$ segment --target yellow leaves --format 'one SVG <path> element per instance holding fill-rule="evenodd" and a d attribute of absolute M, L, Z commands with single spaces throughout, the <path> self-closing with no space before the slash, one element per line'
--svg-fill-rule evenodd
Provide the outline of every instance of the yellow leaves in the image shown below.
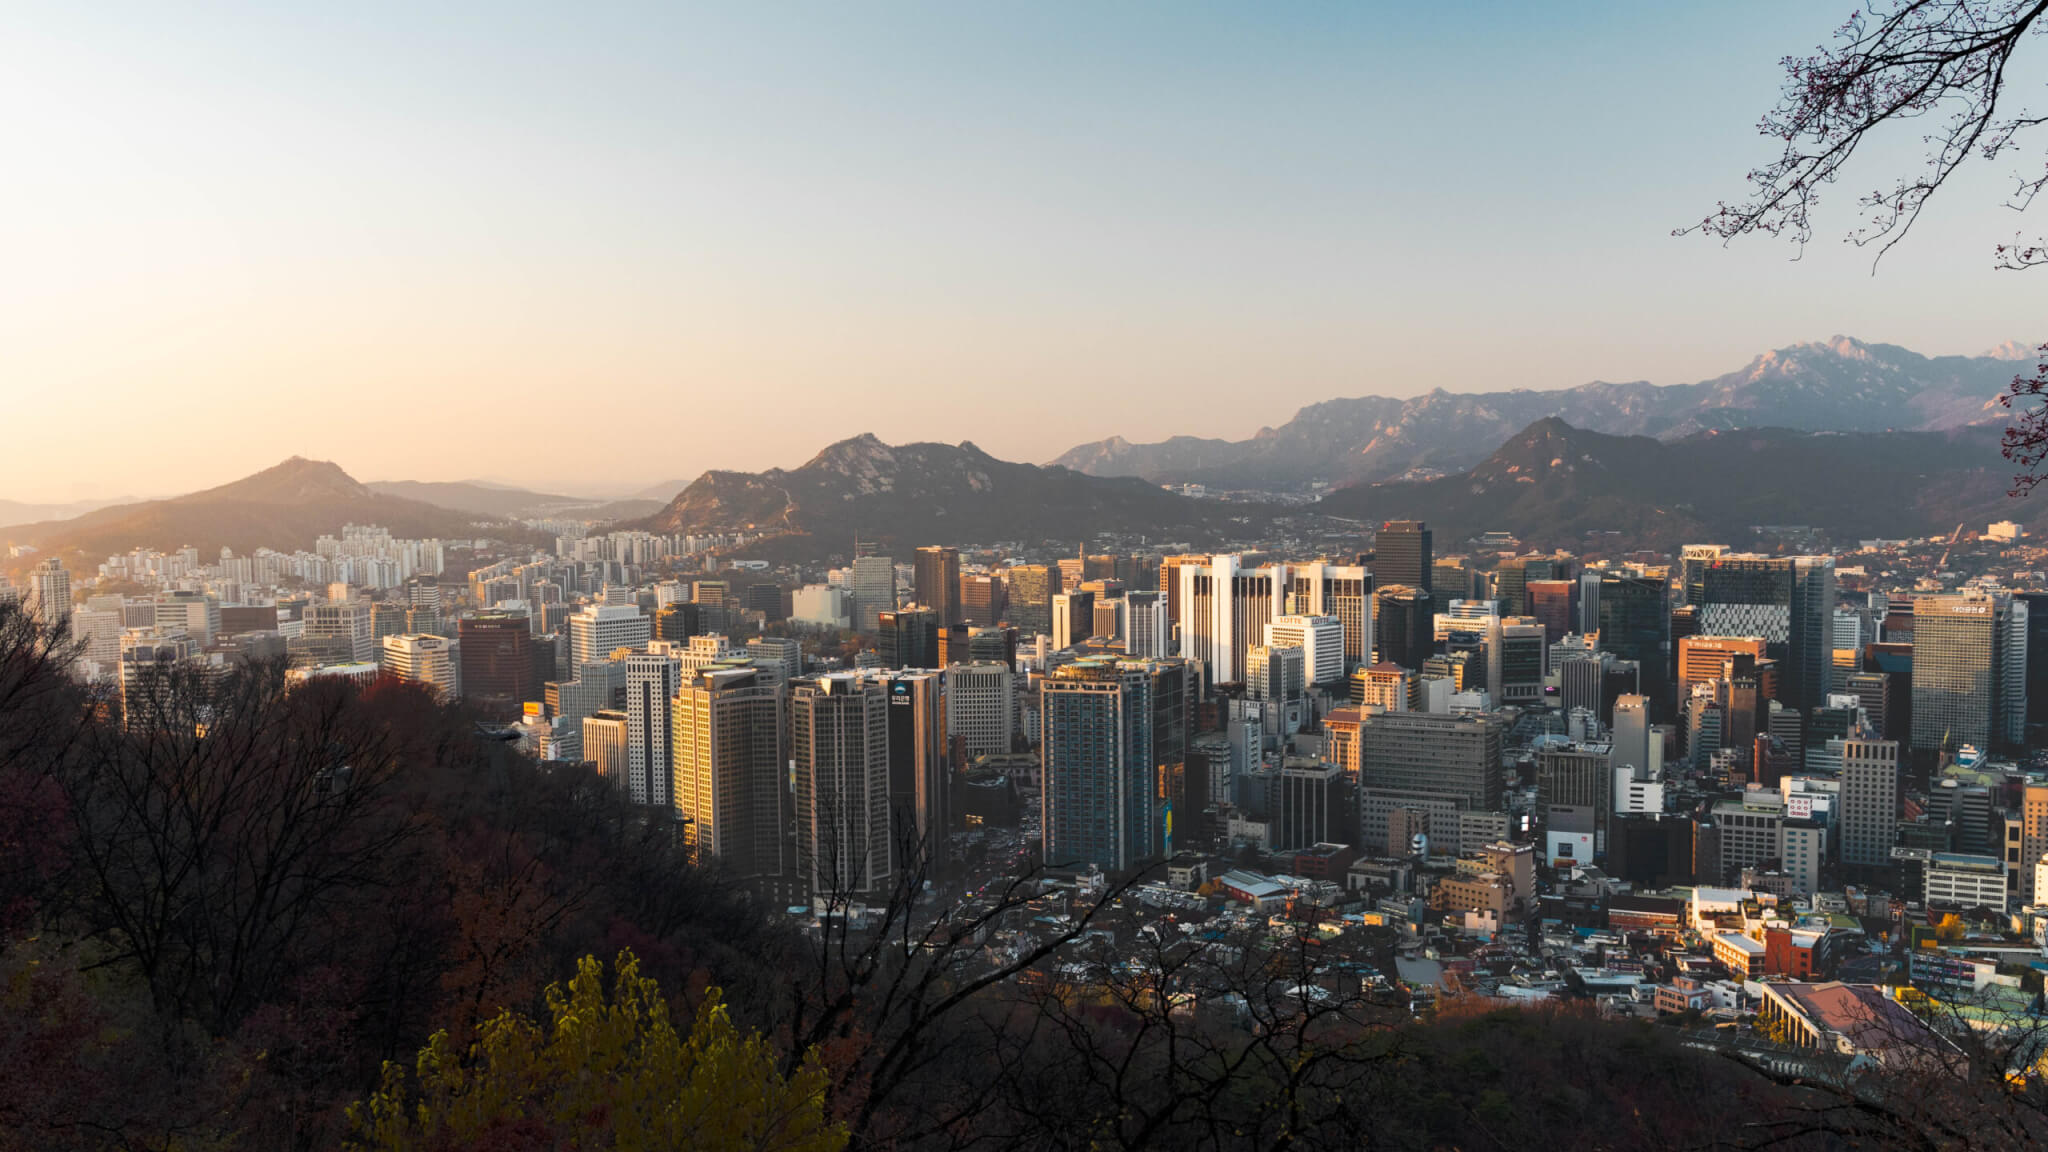
<path fill-rule="evenodd" d="M 437 1033 L 420 1052 L 414 1072 L 420 1099 L 408 1109 L 408 1083 L 401 1068 L 387 1063 L 379 1091 L 348 1110 L 356 1150 L 398 1152 L 431 1147 L 483 1146 L 496 1133 L 518 1127 L 526 1136 L 564 1147 L 600 1145 L 626 1152 L 657 1152 L 686 1147 L 713 1152 L 839 1152 L 848 1141 L 844 1127 L 829 1122 L 823 1109 L 829 1077 L 814 1055 L 786 1080 L 779 1072 L 776 1051 L 759 1033 L 741 1034 L 715 987 L 706 994 L 686 1039 L 676 1032 L 657 980 L 641 976 L 635 956 L 621 952 L 608 996 L 601 961 L 586 956 L 568 983 L 547 988 L 545 1026 L 508 1010 L 482 1025 L 467 1052 L 458 1051 L 445 1032 Z"/>

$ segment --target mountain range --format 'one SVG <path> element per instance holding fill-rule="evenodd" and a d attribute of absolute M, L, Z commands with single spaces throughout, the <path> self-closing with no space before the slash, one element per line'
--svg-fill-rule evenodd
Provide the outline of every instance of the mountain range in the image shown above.
<path fill-rule="evenodd" d="M 526 489 L 476 481 L 456 482 L 375 481 L 365 484 L 370 491 L 435 505 L 443 508 L 499 518 L 543 517 L 567 512 L 593 519 L 627 519 L 646 516 L 662 507 L 666 498 L 684 486 L 679 483 L 658 499 L 630 498 L 612 501 L 535 492 Z"/>
<path fill-rule="evenodd" d="M 261 546 L 286 551 L 312 548 L 318 535 L 336 533 L 345 523 L 378 524 L 400 537 L 462 537 L 478 535 L 479 526 L 494 518 L 371 490 L 333 463 L 295 458 L 226 485 L 177 497 L 102 508 L 73 518 L 18 525 L 0 530 L 11 544 L 32 544 L 42 553 L 95 564 L 112 554 L 139 548 L 173 549 L 189 545 L 210 556 L 224 546 L 245 554 Z M 499 526 L 492 533 L 504 537 L 508 530 Z"/>
<path fill-rule="evenodd" d="M 1121 532 L 1168 540 L 1209 536 L 1245 514 L 1246 506 L 1190 499 L 1137 479 L 1092 477 L 1058 466 L 1045 467 L 997 460 L 971 443 L 887 445 L 869 433 L 832 444 L 797 469 L 750 473 L 712 470 L 694 481 L 659 512 L 633 526 L 666 533 L 766 532 L 809 541 L 814 551 L 849 551 L 855 535 L 906 548 L 929 543 L 986 543 L 1001 540 L 1090 537 L 1099 533 Z"/>
<path fill-rule="evenodd" d="M 1139 445 L 1117 437 L 1075 447 L 1051 462 L 1094 476 L 1138 476 L 1156 483 L 1200 483 L 1219 488 L 1288 491 L 1455 473 L 1479 464 L 1494 447 L 1541 418 L 1558 417 L 1577 429 L 1678 440 L 1703 431 L 1761 427 L 1837 432 L 1938 431 L 2003 420 L 1997 397 L 2034 356 L 2027 346 L 2009 343 L 1981 357 L 1926 357 L 1900 347 L 1838 336 L 1826 342 L 1795 345 L 1762 354 L 1740 370 L 1694 384 L 1592 383 L 1569 389 L 1452 393 L 1439 389 L 1406 400 L 1374 396 L 1332 400 L 1304 407 L 1287 423 L 1240 441 L 1180 437 Z"/>
<path fill-rule="evenodd" d="M 1666 547 L 1700 541 L 1746 542 L 1757 525 L 1804 525 L 1823 529 L 1837 542 L 1949 533 L 1960 520 L 1978 528 L 1999 518 L 2048 525 L 2048 502 L 2009 498 L 2012 468 L 1999 454 L 2000 429 L 1979 425 L 1936 432 L 1817 433 L 1773 427 L 1704 431 L 1676 440 L 1603 434 L 1548 416 L 1524 428 L 1466 473 L 1433 479 L 1361 485 L 1331 493 L 1314 506 L 1318 512 L 1354 520 L 1421 519 L 1430 522 L 1443 551 L 1484 530 L 1509 530 L 1534 547 L 1586 548 L 1588 536 L 1611 532 L 1630 547 Z"/>

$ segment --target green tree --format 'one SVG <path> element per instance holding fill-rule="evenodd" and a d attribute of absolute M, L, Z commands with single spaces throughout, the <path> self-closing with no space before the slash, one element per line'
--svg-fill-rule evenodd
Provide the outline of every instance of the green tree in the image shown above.
<path fill-rule="evenodd" d="M 509 1009 L 481 1026 L 466 1053 L 457 1049 L 445 1031 L 436 1033 L 419 1054 L 414 1078 L 387 1062 L 380 1091 L 348 1109 L 354 1149 L 379 1152 L 496 1147 L 616 1149 L 620 1152 L 658 1152 L 686 1148 L 717 1152 L 839 1152 L 847 1142 L 846 1130 L 825 1116 L 826 1071 L 809 1058 L 785 1079 L 774 1051 L 762 1036 L 740 1034 L 716 988 L 706 995 L 687 1038 L 677 1034 L 657 981 L 640 975 L 636 957 L 620 952 L 609 998 L 601 960 L 586 956 L 569 984 L 548 987 L 545 1025 Z"/>

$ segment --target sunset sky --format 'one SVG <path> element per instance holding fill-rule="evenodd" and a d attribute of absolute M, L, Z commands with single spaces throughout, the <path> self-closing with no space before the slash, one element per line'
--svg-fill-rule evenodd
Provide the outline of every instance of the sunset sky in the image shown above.
<path fill-rule="evenodd" d="M 845 435 L 975 442 L 998 456 L 1036 461 L 1100 437 L 1244 436 L 1331 396 L 1573 386 L 1593 379 L 1681 382 L 1733 371 L 1762 349 L 1844 333 L 1942 355 L 2047 338 L 2048 275 L 1993 272 L 1991 248 L 2030 222 L 1999 206 L 2016 164 L 1984 166 L 1939 199 L 1916 233 L 1872 272 L 1871 253 L 1843 246 L 1855 192 L 1835 190 L 1826 234 L 1799 261 L 1789 246 L 1673 238 L 1772 154 L 1753 127 L 1776 93 L 1779 57 L 1821 43 L 1850 6 L 1835 0 L 1727 0 L 1721 3 L 1219 4 L 200 4 L 5 4 L 0 67 L 0 394 L 8 403 L 0 499 L 175 493 L 226 481 L 295 454 L 335 460 L 361 480 L 487 478 L 579 494 L 616 491 L 719 467 L 793 466 Z M 1897 169 L 1876 161 L 1857 171 L 1873 187 Z"/>

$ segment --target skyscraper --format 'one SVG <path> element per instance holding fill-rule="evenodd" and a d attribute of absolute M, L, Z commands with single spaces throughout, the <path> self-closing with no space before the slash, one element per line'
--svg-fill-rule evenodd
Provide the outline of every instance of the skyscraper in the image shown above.
<path fill-rule="evenodd" d="M 1417 671 L 1432 653 L 1435 645 L 1433 619 L 1429 594 L 1416 587 L 1403 584 L 1381 584 L 1374 591 L 1375 644 L 1379 662 L 1394 664 Z"/>
<path fill-rule="evenodd" d="M 1267 626 L 1264 642 L 1269 647 L 1291 647 L 1303 649 L 1304 671 L 1308 683 L 1318 685 L 1343 684 L 1346 674 L 1345 631 L 1338 617 L 1323 615 L 1288 615 L 1279 617 Z"/>
<path fill-rule="evenodd" d="M 571 665 L 580 668 L 585 664 L 607 659 L 612 652 L 620 648 L 644 649 L 651 637 L 652 623 L 635 605 L 594 603 L 569 616 Z"/>
<path fill-rule="evenodd" d="M 696 853 L 716 858 L 740 876 L 776 876 L 785 869 L 786 766 L 783 691 L 754 668 L 702 668 L 686 677 L 674 700 L 672 716 L 672 795 L 687 838 Z"/>
<path fill-rule="evenodd" d="M 1780 557 L 1731 553 L 1694 555 L 1690 547 L 1680 562 L 1687 603 L 1695 608 L 1701 635 L 1760 636 L 1766 641 L 1766 654 L 1779 661 L 1780 701 L 1802 713 L 1824 704 L 1832 677 L 1832 632 L 1836 597 L 1833 559 L 1827 556 Z"/>
<path fill-rule="evenodd" d="M 891 848 L 898 873 L 914 865 L 917 858 L 906 850 L 914 850 L 923 856 L 926 880 L 943 880 L 951 875 L 950 835 L 952 820 L 952 791 L 948 693 L 954 681 L 953 672 L 918 671 L 882 675 L 878 678 L 887 698 L 888 796 Z"/>
<path fill-rule="evenodd" d="M 809 882 L 813 891 L 865 896 L 888 892 L 894 881 L 894 859 L 890 817 L 888 697 L 882 685 L 848 672 L 801 678 L 792 685 L 790 700 L 790 757 L 793 780 L 798 874 Z"/>
<path fill-rule="evenodd" d="M 673 714 L 673 700 L 681 685 L 682 665 L 669 641 L 650 641 L 648 652 L 631 654 L 625 661 L 629 734 L 626 791 L 633 803 L 668 807 L 673 805 L 673 738 L 670 730 Z"/>
<path fill-rule="evenodd" d="M 1669 616 L 1666 581 L 1662 577 L 1610 572 L 1603 574 L 1598 591 L 1599 634 L 1600 648 L 1622 661 L 1633 661 L 1639 666 L 1641 694 L 1650 698 L 1654 707 L 1661 708 L 1670 675 Z"/>
<path fill-rule="evenodd" d="M 1213 683 L 1242 683 L 1246 675 L 1246 656 L 1251 647 L 1264 643 L 1266 626 L 1285 613 L 1288 606 L 1288 569 L 1278 565 L 1246 570 L 1238 554 L 1217 555 L 1206 565 L 1188 563 L 1175 568 L 1180 585 L 1178 604 L 1181 655 L 1207 663 Z"/>
<path fill-rule="evenodd" d="M 1167 615 L 1164 594 L 1157 591 L 1133 591 L 1123 597 L 1125 626 L 1124 649 L 1133 659 L 1158 659 L 1171 655 L 1171 626 Z"/>
<path fill-rule="evenodd" d="M 2002 745 L 2019 743 L 2024 733 L 2027 604 L 2004 594 L 1972 591 L 1956 595 L 1916 597 L 1913 610 L 1911 742 L 1915 751 L 1935 752 L 1969 743 L 1987 751 L 1994 741 Z"/>
<path fill-rule="evenodd" d="M 461 674 L 464 696 L 471 701 L 504 710 L 541 698 L 530 622 L 525 612 L 488 610 L 461 619 L 456 627 L 460 644 Z"/>
<path fill-rule="evenodd" d="M 860 556 L 853 561 L 851 575 L 855 627 L 859 632 L 872 633 L 878 626 L 879 613 L 897 609 L 894 561 L 887 556 Z"/>
<path fill-rule="evenodd" d="M 1330 564 L 1317 562 L 1299 566 L 1291 570 L 1291 601 L 1288 614 L 1299 616 L 1327 616 L 1336 618 L 1342 629 L 1343 672 L 1371 662 L 1374 643 L 1372 577 L 1363 566 Z"/>
<path fill-rule="evenodd" d="M 1045 861 L 1050 868 L 1083 868 L 1093 865 L 1112 872 L 1128 870 L 1155 853 L 1157 804 L 1153 751 L 1152 679 L 1144 664 L 1087 659 L 1061 666 L 1043 683 L 1041 696 L 1042 818 Z"/>
<path fill-rule="evenodd" d="M 935 668 L 940 666 L 939 649 L 939 625 L 937 612 L 929 608 L 919 607 L 886 611 L 879 614 L 875 634 L 877 638 L 877 653 L 884 668 Z"/>
<path fill-rule="evenodd" d="M 1842 742 L 1841 807 L 1841 852 L 1844 865 L 1869 868 L 1888 867 L 1898 828 L 1900 773 L 1899 746 L 1896 740 L 1871 740 L 1851 738 Z"/>
<path fill-rule="evenodd" d="M 934 611 L 941 626 L 948 626 L 964 622 L 960 599 L 959 553 L 957 549 L 943 546 L 929 546 L 916 549 L 914 565 L 914 588 L 917 603 Z"/>
<path fill-rule="evenodd" d="M 994 662 L 952 664 L 946 671 L 945 685 L 946 727 L 949 738 L 958 744 L 966 757 L 1011 752 L 1016 711 L 1015 675 L 1007 665 Z"/>
<path fill-rule="evenodd" d="M 581 757 L 591 763 L 599 776 L 622 788 L 628 774 L 629 718 L 625 712 L 604 709 L 581 719 Z"/>
<path fill-rule="evenodd" d="M 967 624 L 991 628 L 1005 620 L 1008 606 L 1005 599 L 1005 585 L 1002 576 L 983 573 L 971 573 L 960 576 L 960 601 L 963 621 Z"/>
<path fill-rule="evenodd" d="M 452 701 L 462 695 L 458 641 L 434 635 L 400 634 L 385 637 L 382 641 L 382 666 L 385 672 L 404 682 L 420 684 L 429 687 L 442 699 Z"/>
<path fill-rule="evenodd" d="M 1387 521 L 1381 525 L 1376 537 L 1372 573 L 1376 586 L 1399 584 L 1410 586 L 1426 594 L 1433 589 L 1434 569 L 1432 554 L 1432 533 L 1423 521 Z"/>
<path fill-rule="evenodd" d="M 1019 565 L 1010 568 L 1004 573 L 1010 620 L 1023 636 L 1050 635 L 1052 631 L 1052 597 L 1061 591 L 1059 569 L 1044 565 Z"/>
<path fill-rule="evenodd" d="M 1066 649 L 1085 641 L 1093 636 L 1095 595 L 1091 592 L 1075 591 L 1053 594 L 1051 610 L 1051 630 L 1052 644 L 1055 649 Z"/>
<path fill-rule="evenodd" d="M 57 557 L 51 556 L 35 566 L 30 575 L 28 608 L 34 617 L 47 628 L 52 629 L 70 624 L 73 604 L 70 573 L 63 566 Z"/>

